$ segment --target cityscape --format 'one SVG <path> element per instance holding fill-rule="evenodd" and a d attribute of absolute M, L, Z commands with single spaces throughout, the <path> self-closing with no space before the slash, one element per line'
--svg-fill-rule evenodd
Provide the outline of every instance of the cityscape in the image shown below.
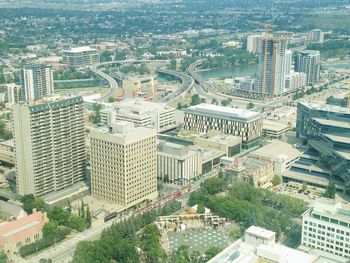
<path fill-rule="evenodd" d="M 350 263 L 350 3 L 345 0 L 218 0 L 0 0 L 0 263 Z"/>

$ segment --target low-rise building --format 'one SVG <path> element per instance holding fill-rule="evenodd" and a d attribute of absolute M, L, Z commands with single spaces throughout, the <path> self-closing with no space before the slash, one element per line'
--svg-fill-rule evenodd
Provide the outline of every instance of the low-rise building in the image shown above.
<path fill-rule="evenodd" d="M 23 217 L 15 221 L 10 222 L 5 224 L 0 227 L 0 246 L 6 254 L 10 255 L 19 252 L 20 247 L 36 242 L 42 238 L 42 231 L 44 224 L 48 222 L 48 217 L 47 219 L 46 213 L 38 212 L 34 211 L 33 214 Z"/>
<path fill-rule="evenodd" d="M 8 140 L 6 141 L 0 141 L 0 163 L 4 163 L 11 166 L 15 165 L 15 152 L 14 141 L 12 140 Z"/>
<path fill-rule="evenodd" d="M 285 90 L 289 92 L 300 90 L 302 88 L 306 86 L 307 82 L 307 75 L 303 72 L 295 72 L 293 71 L 286 75 L 285 84 Z"/>
<path fill-rule="evenodd" d="M 248 156 L 258 159 L 266 160 L 272 162 L 274 166 L 274 174 L 280 176 L 284 174 L 291 166 L 295 161 L 299 160 L 301 153 L 291 145 L 287 143 L 280 141 L 276 140 L 256 150 L 249 153 Z"/>
<path fill-rule="evenodd" d="M 276 243 L 275 240 L 275 233 L 271 231 L 255 226 L 250 226 L 245 232 L 244 238 L 238 240 L 222 251 L 209 261 L 207 263 L 251 263 L 255 262 L 284 263 L 294 263 L 298 262 L 307 263 L 313 263 L 317 262 L 317 258 L 304 252 L 293 249 Z"/>
<path fill-rule="evenodd" d="M 265 137 L 277 139 L 282 137 L 289 129 L 289 125 L 279 122 L 271 120 L 265 119 L 263 121 L 263 134 Z"/>
<path fill-rule="evenodd" d="M 165 104 L 135 99 L 131 100 L 126 99 L 116 103 L 114 103 L 109 107 L 102 109 L 100 113 L 101 117 L 101 122 L 104 126 L 114 121 L 124 121 L 133 122 L 137 126 L 148 127 L 155 128 L 158 133 L 170 130 L 176 127 L 175 114 L 175 109 L 171 107 L 166 106 Z"/>

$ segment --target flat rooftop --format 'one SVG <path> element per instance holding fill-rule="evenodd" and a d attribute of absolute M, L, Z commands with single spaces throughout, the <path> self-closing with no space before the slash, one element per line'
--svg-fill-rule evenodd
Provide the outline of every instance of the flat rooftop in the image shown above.
<path fill-rule="evenodd" d="M 302 102 L 298 102 L 301 104 L 311 109 L 316 110 L 327 112 L 343 113 L 350 114 L 350 108 L 348 108 L 332 105 L 327 104 L 323 103 L 324 104 L 318 103 Z"/>
<path fill-rule="evenodd" d="M 186 109 L 186 113 L 189 113 L 203 116 L 214 117 L 221 119 L 235 120 L 246 121 L 253 121 L 262 118 L 261 114 L 253 111 L 245 110 L 234 108 L 221 106 L 210 104 L 201 104 L 193 106 L 192 106 Z"/>
<path fill-rule="evenodd" d="M 286 124 L 276 121 L 265 119 L 263 121 L 263 130 L 269 130 L 277 132 L 281 132 L 289 129 L 289 126 Z"/>
<path fill-rule="evenodd" d="M 350 144 L 350 137 L 343 136 L 337 135 L 327 134 L 325 134 L 323 135 L 332 141 L 342 143 Z"/>
<path fill-rule="evenodd" d="M 269 239 L 275 237 L 275 232 L 259 227 L 255 226 L 250 226 L 246 231 L 245 229 L 245 233 L 247 233 L 254 236 L 262 238 Z"/>
<path fill-rule="evenodd" d="M 94 49 L 89 46 L 83 46 L 79 47 L 74 47 L 70 49 L 66 50 L 64 50 L 64 52 L 77 53 L 91 51 L 96 51 L 96 49 Z"/>
<path fill-rule="evenodd" d="M 248 154 L 248 156 L 256 157 L 257 158 L 262 157 L 269 160 L 274 161 L 278 159 L 279 157 L 284 156 L 288 156 L 289 160 L 293 160 L 299 158 L 301 154 L 300 152 L 291 145 L 281 141 L 275 140 L 270 143 Z"/>

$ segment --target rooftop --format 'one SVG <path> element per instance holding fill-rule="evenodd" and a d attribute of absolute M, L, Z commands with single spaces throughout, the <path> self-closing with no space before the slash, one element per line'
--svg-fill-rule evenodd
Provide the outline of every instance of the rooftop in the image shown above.
<path fill-rule="evenodd" d="M 336 200 L 325 198 L 318 198 L 314 203 L 312 207 L 313 208 L 313 212 L 320 213 L 328 216 L 329 217 L 334 218 L 350 223 L 350 203 L 348 203 Z"/>
<path fill-rule="evenodd" d="M 350 108 L 348 108 L 332 105 L 326 104 L 322 104 L 306 102 L 298 102 L 301 104 L 311 109 L 316 110 L 327 112 L 343 113 L 350 114 Z"/>
<path fill-rule="evenodd" d="M 350 144 L 350 137 L 349 137 L 338 135 L 325 134 L 323 135 L 332 141 L 342 143 Z"/>
<path fill-rule="evenodd" d="M 298 159 L 301 154 L 300 152 L 291 145 L 285 142 L 284 142 L 276 140 L 252 152 L 247 156 L 250 156 L 260 158 L 262 157 L 271 161 L 275 161 L 279 159 L 280 157 L 285 156 L 286 156 L 291 160 Z"/>
<path fill-rule="evenodd" d="M 246 231 L 245 229 L 245 233 L 247 233 L 251 235 L 253 235 L 260 238 L 270 239 L 275 237 L 275 232 L 259 227 L 255 226 L 250 226 Z"/>
<path fill-rule="evenodd" d="M 200 104 L 198 105 L 192 106 L 186 109 L 186 113 L 190 113 L 204 116 L 220 118 L 221 119 L 236 120 L 247 121 L 251 121 L 259 119 L 262 117 L 261 114 L 253 111 L 245 110 L 234 108 L 221 106 L 210 104 Z"/>
<path fill-rule="evenodd" d="M 265 119 L 263 121 L 263 129 L 266 130 L 270 130 L 278 132 L 281 131 L 290 129 L 288 128 L 290 127 L 286 124 L 276 121 Z"/>
<path fill-rule="evenodd" d="M 79 47 L 74 47 L 68 50 L 64 50 L 64 52 L 78 53 L 80 52 L 95 51 L 97 50 L 95 49 L 93 49 L 89 46 L 83 46 Z"/>

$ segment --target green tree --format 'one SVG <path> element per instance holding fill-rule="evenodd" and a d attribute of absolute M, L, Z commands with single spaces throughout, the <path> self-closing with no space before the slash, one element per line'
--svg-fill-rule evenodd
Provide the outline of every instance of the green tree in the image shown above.
<path fill-rule="evenodd" d="M 52 263 L 52 260 L 51 259 L 47 259 L 41 258 L 39 261 L 39 263 Z"/>
<path fill-rule="evenodd" d="M 199 205 L 198 203 L 197 209 L 197 213 L 200 214 L 204 214 L 205 212 L 205 208 L 204 204 L 200 203 Z"/>
<path fill-rule="evenodd" d="M 222 100 L 221 103 L 222 106 L 226 106 L 229 105 L 229 101 L 225 99 L 226 100 Z"/>
<path fill-rule="evenodd" d="M 66 211 L 61 207 L 56 207 L 54 208 L 48 212 L 48 217 L 50 220 L 50 222 L 53 221 L 57 222 L 57 224 L 62 225 L 66 225 L 67 223 L 68 218 L 70 217 L 70 213 L 67 211 Z"/>
<path fill-rule="evenodd" d="M 211 104 L 217 105 L 218 103 L 218 102 L 214 97 L 211 102 Z"/>
<path fill-rule="evenodd" d="M 74 215 L 73 214 L 68 218 L 67 225 L 68 226 L 81 232 L 85 229 L 85 222 L 84 218 L 76 215 Z"/>
<path fill-rule="evenodd" d="M 328 198 L 335 199 L 336 191 L 336 187 L 334 183 L 330 182 L 329 183 L 326 189 L 326 190 L 323 195 L 323 196 Z"/>
<path fill-rule="evenodd" d="M 7 261 L 8 259 L 4 251 L 0 251 L 0 263 L 5 263 L 9 261 Z"/>
<path fill-rule="evenodd" d="M 171 59 L 173 60 L 170 60 L 169 69 L 172 70 L 176 70 L 176 64 L 177 64 L 175 59 Z"/>
<path fill-rule="evenodd" d="M 101 54 L 101 61 L 104 62 L 111 61 L 112 52 L 111 52 L 107 50 L 105 52 L 104 50 Z"/>
<path fill-rule="evenodd" d="M 35 198 L 33 194 L 29 194 L 22 197 L 20 200 L 21 201 L 23 205 L 23 209 L 28 213 L 26 214 L 31 214 L 34 208 L 38 211 L 43 211 L 44 207 L 44 201 L 41 197 L 37 197 Z"/>
<path fill-rule="evenodd" d="M 110 103 L 115 102 L 115 98 L 113 97 L 109 97 L 108 99 L 108 103 L 109 101 Z"/>
<path fill-rule="evenodd" d="M 56 223 L 52 221 L 51 221 L 47 223 L 46 222 L 43 228 L 43 237 L 45 238 L 54 237 L 58 234 L 59 230 Z"/>
<path fill-rule="evenodd" d="M 272 180 L 272 182 L 273 186 L 274 186 L 278 185 L 282 183 L 281 177 L 276 175 L 275 175 Z"/>
<path fill-rule="evenodd" d="M 206 257 L 206 260 L 210 260 L 211 259 L 221 252 L 222 250 L 221 248 L 217 247 L 212 247 L 208 249 L 208 251 L 207 249 L 205 253 Z"/>
<path fill-rule="evenodd" d="M 308 186 L 306 182 L 303 182 L 302 186 L 302 190 L 305 191 L 307 190 Z"/>
<path fill-rule="evenodd" d="M 206 103 L 206 99 L 204 98 L 202 98 L 200 99 L 201 103 Z"/>
<path fill-rule="evenodd" d="M 192 94 L 191 101 L 191 105 L 197 105 L 201 103 L 201 100 L 198 94 L 194 94 L 193 96 Z"/>
<path fill-rule="evenodd" d="M 92 120 L 94 124 L 96 124 L 100 123 L 101 119 L 100 110 L 101 112 L 102 106 L 102 105 L 98 103 L 94 103 L 96 104 L 93 104 L 93 110 L 95 113 L 95 115 L 94 115 Z"/>
<path fill-rule="evenodd" d="M 86 214 L 85 219 L 85 223 L 87 228 L 89 228 L 91 225 L 92 221 L 91 214 L 89 206 L 87 206 Z"/>

